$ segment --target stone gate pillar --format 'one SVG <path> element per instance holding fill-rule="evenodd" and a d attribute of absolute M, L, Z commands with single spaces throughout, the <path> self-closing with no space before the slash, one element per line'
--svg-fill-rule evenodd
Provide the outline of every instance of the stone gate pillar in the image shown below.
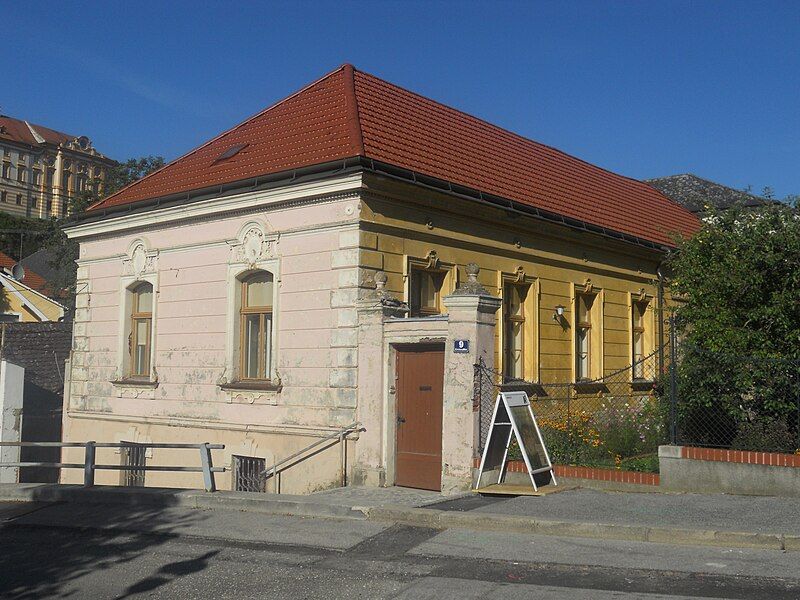
<path fill-rule="evenodd" d="M 384 432 L 384 410 L 383 395 L 386 360 L 384 353 L 384 320 L 389 317 L 399 317 L 404 315 L 406 311 L 403 304 L 392 297 L 385 289 L 387 278 L 386 274 L 380 271 L 374 274 L 375 290 L 365 291 L 356 303 L 358 315 L 358 330 L 356 363 L 358 367 L 356 419 L 365 427 L 355 446 L 354 466 L 351 483 L 355 485 L 378 486 L 385 485 L 385 471 L 382 455 L 382 443 Z"/>
<path fill-rule="evenodd" d="M 477 281 L 479 266 L 471 262 L 466 268 L 468 280 L 451 295 L 443 299 L 449 314 L 448 336 L 445 351 L 444 399 L 442 453 L 442 493 L 452 493 L 468 489 L 472 480 L 473 446 L 475 437 L 475 423 L 473 413 L 473 389 L 474 366 L 482 357 L 488 368 L 494 367 L 496 311 L 501 307 L 501 299 L 492 296 Z M 467 351 L 456 352 L 456 342 L 466 342 Z"/>

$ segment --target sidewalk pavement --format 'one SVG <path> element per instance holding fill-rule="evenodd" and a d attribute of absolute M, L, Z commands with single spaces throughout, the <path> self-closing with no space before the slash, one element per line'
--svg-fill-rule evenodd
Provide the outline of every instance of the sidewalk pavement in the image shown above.
<path fill-rule="evenodd" d="M 394 523 L 441 529 L 453 528 L 627 541 L 727 547 L 744 547 L 800 551 L 800 523 L 796 518 L 796 500 L 790 498 L 687 494 L 639 494 L 573 488 L 539 497 L 483 497 L 468 493 L 456 497 L 400 488 L 347 488 L 305 496 L 228 492 L 207 493 L 200 491 L 145 488 L 95 487 L 36 484 L 0 485 L 0 501 L 35 502 L 43 503 L 116 504 L 144 507 L 168 528 L 175 522 L 166 518 L 169 508 L 213 509 L 265 514 L 366 521 L 377 526 Z M 72 510 L 91 521 L 92 509 Z M 256 537 L 263 534 L 263 528 L 243 528 Z"/>

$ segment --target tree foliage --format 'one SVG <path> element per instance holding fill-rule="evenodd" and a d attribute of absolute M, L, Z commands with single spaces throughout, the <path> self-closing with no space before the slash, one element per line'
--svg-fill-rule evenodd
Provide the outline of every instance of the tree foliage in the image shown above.
<path fill-rule="evenodd" d="M 161 168 L 166 164 L 162 156 L 150 156 L 128 159 L 127 161 L 115 164 L 107 173 L 104 188 L 104 196 L 108 196 Z M 88 206 L 100 199 L 98 195 L 91 191 L 87 191 L 70 200 L 69 214 L 73 216 L 82 214 Z"/>
<path fill-rule="evenodd" d="M 794 205 L 774 204 L 755 210 L 738 207 L 708 217 L 699 232 L 690 238 L 678 240 L 678 249 L 669 260 L 673 273 L 672 290 L 687 300 L 677 311 L 677 322 L 682 341 L 682 351 L 680 367 L 681 403 L 686 425 L 698 442 L 737 445 L 737 440 L 753 438 L 755 432 L 773 429 L 763 424 L 778 421 L 785 424 L 794 434 L 798 433 L 800 390 L 800 216 Z"/>

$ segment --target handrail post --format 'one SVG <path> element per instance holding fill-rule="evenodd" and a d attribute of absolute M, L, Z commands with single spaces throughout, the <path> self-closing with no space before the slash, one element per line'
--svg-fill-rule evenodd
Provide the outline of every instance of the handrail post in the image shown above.
<path fill-rule="evenodd" d="M 96 452 L 95 441 L 88 441 L 85 445 L 84 476 L 84 487 L 94 487 L 96 456 Z"/>
<path fill-rule="evenodd" d="M 213 463 L 212 462 L 211 450 L 207 442 L 200 446 L 201 463 L 203 471 L 204 484 L 206 492 L 214 492 L 216 491 L 214 474 L 212 470 Z"/>
<path fill-rule="evenodd" d="M 339 434 L 339 443 L 341 447 L 340 452 L 341 460 L 340 487 L 346 487 L 346 439 L 345 434 Z"/>

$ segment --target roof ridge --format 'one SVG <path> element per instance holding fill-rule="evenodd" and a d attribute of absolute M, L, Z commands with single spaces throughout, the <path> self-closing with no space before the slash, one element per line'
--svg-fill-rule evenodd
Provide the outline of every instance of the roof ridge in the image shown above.
<path fill-rule="evenodd" d="M 355 89 L 355 67 L 351 64 L 345 63 L 342 67 L 345 77 L 345 96 L 348 112 L 348 120 L 350 127 L 355 154 L 361 156 L 365 156 L 364 138 L 359 115 L 358 98 Z"/>
<path fill-rule="evenodd" d="M 285 103 L 349 66 L 352 70 L 352 65 L 345 64 L 327 73 L 295 92 L 240 122 L 197 147 L 165 164 L 164 166 L 133 182 L 118 190 L 112 194 L 101 199 L 87 207 L 86 210 L 91 210 L 97 207 L 125 191 L 134 187 L 142 182 L 163 171 L 178 162 L 194 154 L 213 143 L 229 134 L 246 125 L 270 111 Z"/>
<path fill-rule="evenodd" d="M 508 134 L 520 140 L 568 157 L 594 169 L 598 169 L 604 172 L 654 190 L 659 195 L 669 202 L 673 203 L 688 214 L 693 214 L 680 204 L 673 201 L 658 190 L 638 179 L 618 173 L 607 168 L 595 164 L 550 145 L 524 136 L 511 130 L 497 125 L 465 111 L 436 100 L 367 72 L 359 70 L 357 71 L 380 82 L 452 111 L 456 112 L 471 120 L 480 122 L 495 130 Z"/>
<path fill-rule="evenodd" d="M 31 123 L 24 119 L 25 126 L 26 125 L 36 141 L 41 144 L 45 142 L 45 140 L 34 127 Z"/>

